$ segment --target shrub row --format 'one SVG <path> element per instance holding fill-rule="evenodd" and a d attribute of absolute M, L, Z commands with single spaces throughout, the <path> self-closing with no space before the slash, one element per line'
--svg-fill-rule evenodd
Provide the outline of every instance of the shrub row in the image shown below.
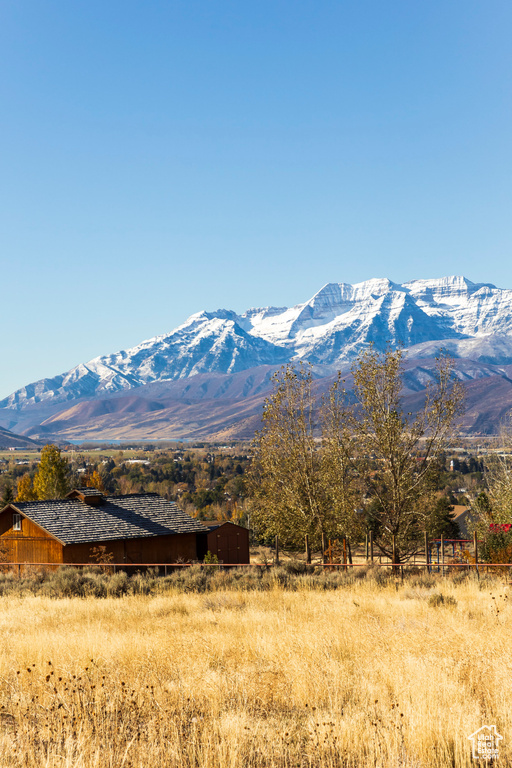
<path fill-rule="evenodd" d="M 155 568 L 131 574 L 121 571 L 114 573 L 101 566 L 93 566 L 81 569 L 70 566 L 63 566 L 56 570 L 30 568 L 19 574 L 11 570 L 0 571 L 0 596 L 31 594 L 56 598 L 71 597 L 121 597 L 125 595 L 155 595 L 173 591 L 199 593 L 222 590 L 261 591 L 279 588 L 290 590 L 332 590 L 348 587 L 360 582 L 369 582 L 377 588 L 400 582 L 389 569 L 363 567 L 347 571 L 316 568 L 299 561 L 291 561 L 278 567 L 264 566 L 249 568 L 225 569 L 220 566 L 205 568 L 198 564 L 178 569 L 166 576 L 159 575 Z M 440 583 L 441 575 L 420 573 L 412 569 L 405 572 L 405 580 L 409 586 L 433 588 Z M 475 578 L 475 574 L 463 572 L 443 577 L 455 583 Z"/>

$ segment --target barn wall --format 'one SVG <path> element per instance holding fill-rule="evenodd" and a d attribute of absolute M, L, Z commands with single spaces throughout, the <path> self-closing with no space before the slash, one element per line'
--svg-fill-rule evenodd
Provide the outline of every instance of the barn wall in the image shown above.
<path fill-rule="evenodd" d="M 250 563 L 249 542 L 249 530 L 227 522 L 207 534 L 207 543 L 208 549 L 212 554 L 216 554 L 220 562 L 228 564 Z"/>
<path fill-rule="evenodd" d="M 178 534 L 174 535 L 102 542 L 91 542 L 84 544 L 67 545 L 64 549 L 64 563 L 86 563 L 91 561 L 92 551 L 94 547 L 106 546 L 106 555 L 112 555 L 112 562 L 121 563 L 173 563 L 179 560 L 190 561 L 197 559 L 196 542 L 196 534 Z"/>
<path fill-rule="evenodd" d="M 22 531 L 13 531 L 13 509 L 8 507 L 0 515 L 0 541 L 4 544 L 7 562 L 48 563 L 63 563 L 62 544 L 30 520 L 22 516 Z"/>

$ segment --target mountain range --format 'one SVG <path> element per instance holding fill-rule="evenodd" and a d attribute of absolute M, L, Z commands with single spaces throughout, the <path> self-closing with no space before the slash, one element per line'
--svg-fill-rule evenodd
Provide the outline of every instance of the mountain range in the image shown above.
<path fill-rule="evenodd" d="M 0 402 L 0 425 L 24 435 L 45 439 L 211 438 L 249 437 L 258 425 L 263 399 L 271 389 L 271 374 L 283 364 L 305 360 L 313 364 L 319 393 L 340 369 L 348 374 L 353 360 L 372 343 L 376 350 L 384 350 L 388 344 L 404 346 L 407 356 L 404 397 L 417 406 L 426 382 L 431 379 L 435 356 L 442 347 L 455 359 L 455 374 L 467 383 L 466 430 L 487 433 L 495 431 L 512 404 L 512 291 L 486 283 L 474 283 L 461 276 L 427 280 L 413 280 L 399 285 L 387 279 L 373 279 L 358 284 L 328 283 L 308 301 L 291 307 L 252 308 L 241 314 L 225 309 L 198 312 L 169 334 L 156 336 L 129 349 L 96 358 L 57 376 L 28 384 Z"/>

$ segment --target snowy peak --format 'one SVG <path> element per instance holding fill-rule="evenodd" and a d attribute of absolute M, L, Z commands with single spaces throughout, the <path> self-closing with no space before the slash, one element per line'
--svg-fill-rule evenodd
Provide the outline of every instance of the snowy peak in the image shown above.
<path fill-rule="evenodd" d="M 372 298 L 376 298 L 394 291 L 395 292 L 403 290 L 402 286 L 394 283 L 387 278 L 385 279 L 371 279 L 351 286 L 353 290 L 353 301 L 363 301 Z"/>
<path fill-rule="evenodd" d="M 0 407 L 19 410 L 39 402 L 60 402 L 94 397 L 155 382 L 181 379 L 200 374 L 232 374 L 262 365 L 278 366 L 289 361 L 306 360 L 333 369 L 352 360 L 371 343 L 378 350 L 383 350 L 388 343 L 430 350 L 445 343 L 457 354 L 505 361 L 509 362 L 512 336 L 512 290 L 498 288 L 490 283 L 474 283 L 461 275 L 434 279 L 415 279 L 399 285 L 386 278 L 375 278 L 351 285 L 347 283 L 327 283 L 307 301 L 289 308 L 279 307 L 252 308 L 241 314 L 229 309 L 197 312 L 169 333 L 151 338 L 131 348 L 82 363 L 65 373 L 27 385 L 1 402 Z"/>
<path fill-rule="evenodd" d="M 0 407 L 17 409 L 46 400 L 64 401 L 92 397 L 102 394 L 135 387 L 153 382 L 179 379 L 202 373 L 233 373 L 260 365 L 280 365 L 290 360 L 290 351 L 274 345 L 265 339 L 251 335 L 237 322 L 238 316 L 233 311 L 222 310 L 212 313 L 200 312 L 193 315 L 173 332 L 147 340 L 130 349 L 94 359 L 52 379 L 46 379 L 23 388 L 0 402 Z"/>
<path fill-rule="evenodd" d="M 387 279 L 374 279 L 352 285 L 344 283 L 329 283 L 324 286 L 303 306 L 312 308 L 315 317 L 319 319 L 328 317 L 332 319 L 342 313 L 345 307 L 347 312 L 354 304 L 377 300 L 383 296 L 403 290 L 400 286 Z"/>
<path fill-rule="evenodd" d="M 416 298 L 429 302 L 452 305 L 459 303 L 467 302 L 470 297 L 481 290 L 497 290 L 495 286 L 491 284 L 477 284 L 470 281 L 462 276 L 452 276 L 443 278 L 428 280 L 414 280 L 404 284 L 403 288 L 409 292 Z"/>

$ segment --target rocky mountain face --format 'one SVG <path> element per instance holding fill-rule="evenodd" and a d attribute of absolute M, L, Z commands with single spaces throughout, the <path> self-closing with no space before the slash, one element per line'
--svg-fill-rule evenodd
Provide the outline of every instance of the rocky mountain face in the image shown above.
<path fill-rule="evenodd" d="M 463 277 L 448 277 L 432 280 L 414 280 L 400 285 L 385 279 L 369 280 L 358 284 L 332 283 L 326 285 L 308 301 L 290 308 L 252 308 L 240 315 L 225 309 L 194 314 L 183 324 L 170 333 L 152 338 L 130 349 L 94 359 L 62 374 L 27 385 L 0 402 L 0 423 L 10 428 L 18 425 L 28 431 L 48 418 L 61 422 L 56 415 L 86 401 L 109 400 L 136 388 L 141 395 L 148 385 L 177 383 L 201 378 L 206 387 L 211 379 L 220 376 L 228 390 L 233 376 L 260 369 L 269 372 L 288 362 L 304 360 L 313 363 L 319 376 L 330 376 L 339 368 L 349 368 L 352 360 L 371 343 L 378 350 L 384 350 L 387 344 L 404 346 L 410 359 L 425 361 L 423 368 L 444 347 L 453 357 L 472 361 L 461 377 L 472 379 L 468 372 L 473 364 L 474 379 L 482 377 L 481 365 L 504 366 L 512 363 L 512 291 L 500 289 L 490 284 L 475 284 Z M 238 393 L 235 402 L 254 395 L 249 384 L 247 391 Z M 182 393 L 178 401 L 186 401 L 185 387 L 178 387 Z"/>

